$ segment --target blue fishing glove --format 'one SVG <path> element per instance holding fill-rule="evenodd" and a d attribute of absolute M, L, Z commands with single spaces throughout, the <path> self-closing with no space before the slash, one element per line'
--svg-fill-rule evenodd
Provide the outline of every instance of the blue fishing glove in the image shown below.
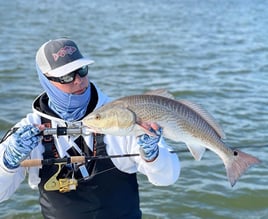
<path fill-rule="evenodd" d="M 4 153 L 3 160 L 3 161 L 5 165 L 8 169 L 13 169 L 17 168 L 20 164 L 21 161 L 25 160 L 30 153 L 38 144 L 41 138 L 41 136 L 37 136 L 41 131 L 36 127 L 33 125 L 28 125 L 21 127 L 12 135 L 8 145 Z"/>
<path fill-rule="evenodd" d="M 150 132 L 151 131 L 155 133 L 155 136 L 150 136 L 147 134 L 140 135 L 137 143 L 140 145 L 140 152 L 141 156 L 145 161 L 150 162 L 156 159 L 158 155 L 159 151 L 159 149 L 158 144 L 162 135 L 162 128 L 158 128 L 158 130 L 155 130 L 151 128 Z"/>

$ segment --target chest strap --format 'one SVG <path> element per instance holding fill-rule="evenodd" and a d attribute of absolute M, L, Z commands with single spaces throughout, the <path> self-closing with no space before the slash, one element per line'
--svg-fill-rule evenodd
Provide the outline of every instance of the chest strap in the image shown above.
<path fill-rule="evenodd" d="M 105 152 L 105 155 L 107 155 L 106 150 L 106 144 L 104 142 L 104 134 L 94 133 L 93 138 L 93 156 L 103 155 Z"/>
<path fill-rule="evenodd" d="M 54 139 L 53 135 L 45 135 L 44 137 L 43 135 L 42 144 L 43 144 L 45 151 L 44 149 L 43 157 L 44 159 L 57 158 L 59 157 L 57 150 L 54 143 Z M 41 118 L 41 123 L 47 128 L 51 128 L 51 121 L 49 119 L 42 117 Z"/>

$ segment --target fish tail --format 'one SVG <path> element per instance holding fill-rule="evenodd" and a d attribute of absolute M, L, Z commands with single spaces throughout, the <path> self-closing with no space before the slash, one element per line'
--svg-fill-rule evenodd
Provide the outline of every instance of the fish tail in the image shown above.
<path fill-rule="evenodd" d="M 255 164 L 257 164 L 261 162 L 259 159 L 253 156 L 243 152 L 239 150 L 233 150 L 233 154 L 232 158 L 227 160 L 225 163 L 226 170 L 228 179 L 232 187 L 233 187 L 240 176 L 251 166 Z"/>

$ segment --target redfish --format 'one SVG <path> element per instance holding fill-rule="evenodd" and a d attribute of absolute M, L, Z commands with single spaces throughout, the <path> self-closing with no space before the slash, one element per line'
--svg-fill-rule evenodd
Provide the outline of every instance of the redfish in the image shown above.
<path fill-rule="evenodd" d="M 170 97 L 162 96 L 157 91 L 156 95 L 148 94 L 136 95 L 124 97 L 113 101 L 103 106 L 86 116 L 82 121 L 83 124 L 98 133 L 120 136 L 137 136 L 146 133 L 152 135 L 149 128 L 151 124 L 156 124 L 163 128 L 163 136 L 174 141 L 185 143 L 196 160 L 200 160 L 205 152 L 206 148 L 217 154 L 222 160 L 225 166 L 228 180 L 233 187 L 239 177 L 252 165 L 260 163 L 260 159 L 236 149 L 232 149 L 223 142 L 225 136 L 224 132 L 220 126 L 208 112 L 200 106 L 194 103 L 184 100 L 176 100 Z"/>

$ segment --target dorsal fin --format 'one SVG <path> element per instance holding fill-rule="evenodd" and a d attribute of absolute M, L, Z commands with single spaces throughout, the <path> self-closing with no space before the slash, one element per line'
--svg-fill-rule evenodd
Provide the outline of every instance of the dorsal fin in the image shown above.
<path fill-rule="evenodd" d="M 144 95 L 153 95 L 160 96 L 172 99 L 174 100 L 175 99 L 174 97 L 168 90 L 164 89 L 155 89 L 157 90 L 153 90 L 145 92 Z"/>
<path fill-rule="evenodd" d="M 178 100 L 178 102 L 185 105 L 190 108 L 203 118 L 216 132 L 223 140 L 225 138 L 225 134 L 222 128 L 221 127 L 212 116 L 211 114 L 204 109 L 199 105 L 195 103 L 191 102 L 187 100 Z"/>

